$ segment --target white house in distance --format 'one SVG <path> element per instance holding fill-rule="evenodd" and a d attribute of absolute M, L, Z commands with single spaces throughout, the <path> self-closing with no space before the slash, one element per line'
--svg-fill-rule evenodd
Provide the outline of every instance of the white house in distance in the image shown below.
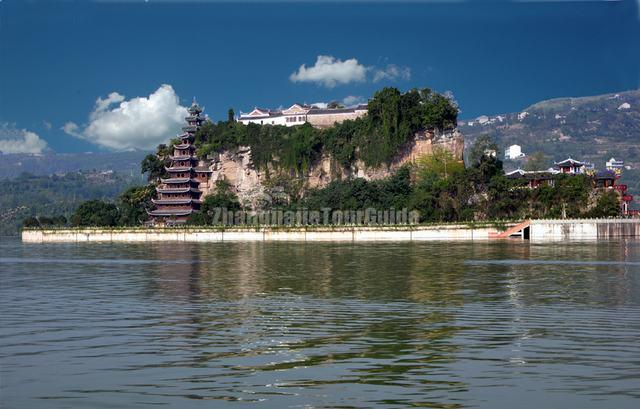
<path fill-rule="evenodd" d="M 606 168 L 607 170 L 611 170 L 615 172 L 619 175 L 624 167 L 624 161 L 620 160 L 617 160 L 613 157 L 606 162 Z"/>
<path fill-rule="evenodd" d="M 521 158 L 525 156 L 525 155 L 522 151 L 520 145 L 514 144 L 505 149 L 505 151 L 504 155 L 505 159 L 511 160 Z"/>
<path fill-rule="evenodd" d="M 345 120 L 352 120 L 367 114 L 367 105 L 359 105 L 354 107 L 344 108 L 320 108 L 316 106 L 296 103 L 284 110 L 278 110 L 255 108 L 249 113 L 241 113 L 238 121 L 246 125 L 250 123 L 261 125 L 274 125 L 291 126 L 300 125 L 308 122 L 315 127 L 322 128 L 329 127 L 336 123 L 339 123 Z"/>

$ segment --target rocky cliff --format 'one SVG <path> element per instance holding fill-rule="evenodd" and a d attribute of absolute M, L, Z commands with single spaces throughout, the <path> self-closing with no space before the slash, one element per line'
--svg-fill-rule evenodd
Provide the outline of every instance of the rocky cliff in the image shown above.
<path fill-rule="evenodd" d="M 305 175 L 294 175 L 272 166 L 259 170 L 253 165 L 250 147 L 240 147 L 232 151 L 226 151 L 214 157 L 210 168 L 213 172 L 208 187 L 204 190 L 206 194 L 214 191 L 217 180 L 224 179 L 230 183 L 242 204 L 257 209 L 268 207 L 277 198 L 286 200 L 293 195 L 302 195 L 309 189 L 326 187 L 332 180 L 357 177 L 369 180 L 375 180 L 388 177 L 404 164 L 411 163 L 424 156 L 433 154 L 435 149 L 441 148 L 451 152 L 456 159 L 463 161 L 464 140 L 463 135 L 456 130 L 450 133 L 438 134 L 430 132 L 416 133 L 412 141 L 400 151 L 390 164 L 377 167 L 368 167 L 361 161 L 356 161 L 348 167 L 340 165 L 328 154 L 323 154 L 319 160 L 312 164 Z"/>

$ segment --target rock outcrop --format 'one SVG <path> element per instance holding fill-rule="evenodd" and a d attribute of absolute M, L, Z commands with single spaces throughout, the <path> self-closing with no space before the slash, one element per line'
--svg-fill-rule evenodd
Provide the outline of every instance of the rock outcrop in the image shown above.
<path fill-rule="evenodd" d="M 223 179 L 230 183 L 242 204 L 255 210 L 266 207 L 273 202 L 275 196 L 286 196 L 291 194 L 283 184 L 283 179 L 293 183 L 299 189 L 298 193 L 304 195 L 305 190 L 324 187 L 334 180 L 357 177 L 369 180 L 376 180 L 389 177 L 403 165 L 416 162 L 419 158 L 433 154 L 434 150 L 439 148 L 447 150 L 458 160 L 463 161 L 464 137 L 456 130 L 449 133 L 439 134 L 428 132 L 416 133 L 413 140 L 405 146 L 389 164 L 376 167 L 367 167 L 360 159 L 348 167 L 340 165 L 327 153 L 322 154 L 321 158 L 309 168 L 308 172 L 302 176 L 286 174 L 281 170 L 270 166 L 264 169 L 257 169 L 252 161 L 250 148 L 242 146 L 232 151 L 226 151 L 213 156 L 210 168 L 212 173 L 208 187 L 204 189 L 205 194 L 215 190 L 216 181 Z"/>

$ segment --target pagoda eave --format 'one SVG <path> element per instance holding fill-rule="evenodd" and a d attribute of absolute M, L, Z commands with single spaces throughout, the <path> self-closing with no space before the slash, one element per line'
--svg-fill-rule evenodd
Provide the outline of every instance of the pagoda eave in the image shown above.
<path fill-rule="evenodd" d="M 166 179 L 161 179 L 161 182 L 167 184 L 180 184 L 192 182 L 196 183 L 200 183 L 198 180 L 190 178 L 170 178 Z"/>
<path fill-rule="evenodd" d="M 152 203 L 159 205 L 182 205 L 195 204 L 199 204 L 202 202 L 201 201 L 197 199 L 193 199 L 189 198 L 190 199 L 151 199 Z"/>
<path fill-rule="evenodd" d="M 189 143 L 184 143 L 186 144 L 173 145 L 174 149 L 188 149 L 192 147 L 193 147 L 193 145 Z"/>
<path fill-rule="evenodd" d="M 170 160 L 182 161 L 187 160 L 196 160 L 199 158 L 195 155 L 181 156 L 171 156 L 171 155 L 169 156 Z"/>
<path fill-rule="evenodd" d="M 159 210 L 147 211 L 147 213 L 151 216 L 159 217 L 182 216 L 188 216 L 195 212 L 193 209 L 188 209 L 184 210 Z"/>
<path fill-rule="evenodd" d="M 158 193 L 165 194 L 170 194 L 193 193 L 200 193 L 202 192 L 198 189 L 192 187 L 190 188 L 172 188 L 174 189 L 168 188 L 163 188 L 157 187 L 156 190 Z"/>

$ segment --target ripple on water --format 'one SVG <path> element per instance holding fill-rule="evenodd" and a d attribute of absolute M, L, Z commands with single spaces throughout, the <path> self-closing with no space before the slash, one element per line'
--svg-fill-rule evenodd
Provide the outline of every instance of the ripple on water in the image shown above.
<path fill-rule="evenodd" d="M 636 407 L 640 377 L 640 288 L 638 281 L 640 250 L 637 242 L 629 242 L 559 246 L 524 245 L 520 243 L 430 244 L 245 244 L 51 245 L 33 246 L 1 242 L 0 275 L 0 377 L 0 403 L 9 407 L 51 407 L 133 406 L 152 404 L 194 407 L 250 402 L 265 407 L 380 407 L 411 406 L 452 408 L 468 407 L 568 407 Z"/>

